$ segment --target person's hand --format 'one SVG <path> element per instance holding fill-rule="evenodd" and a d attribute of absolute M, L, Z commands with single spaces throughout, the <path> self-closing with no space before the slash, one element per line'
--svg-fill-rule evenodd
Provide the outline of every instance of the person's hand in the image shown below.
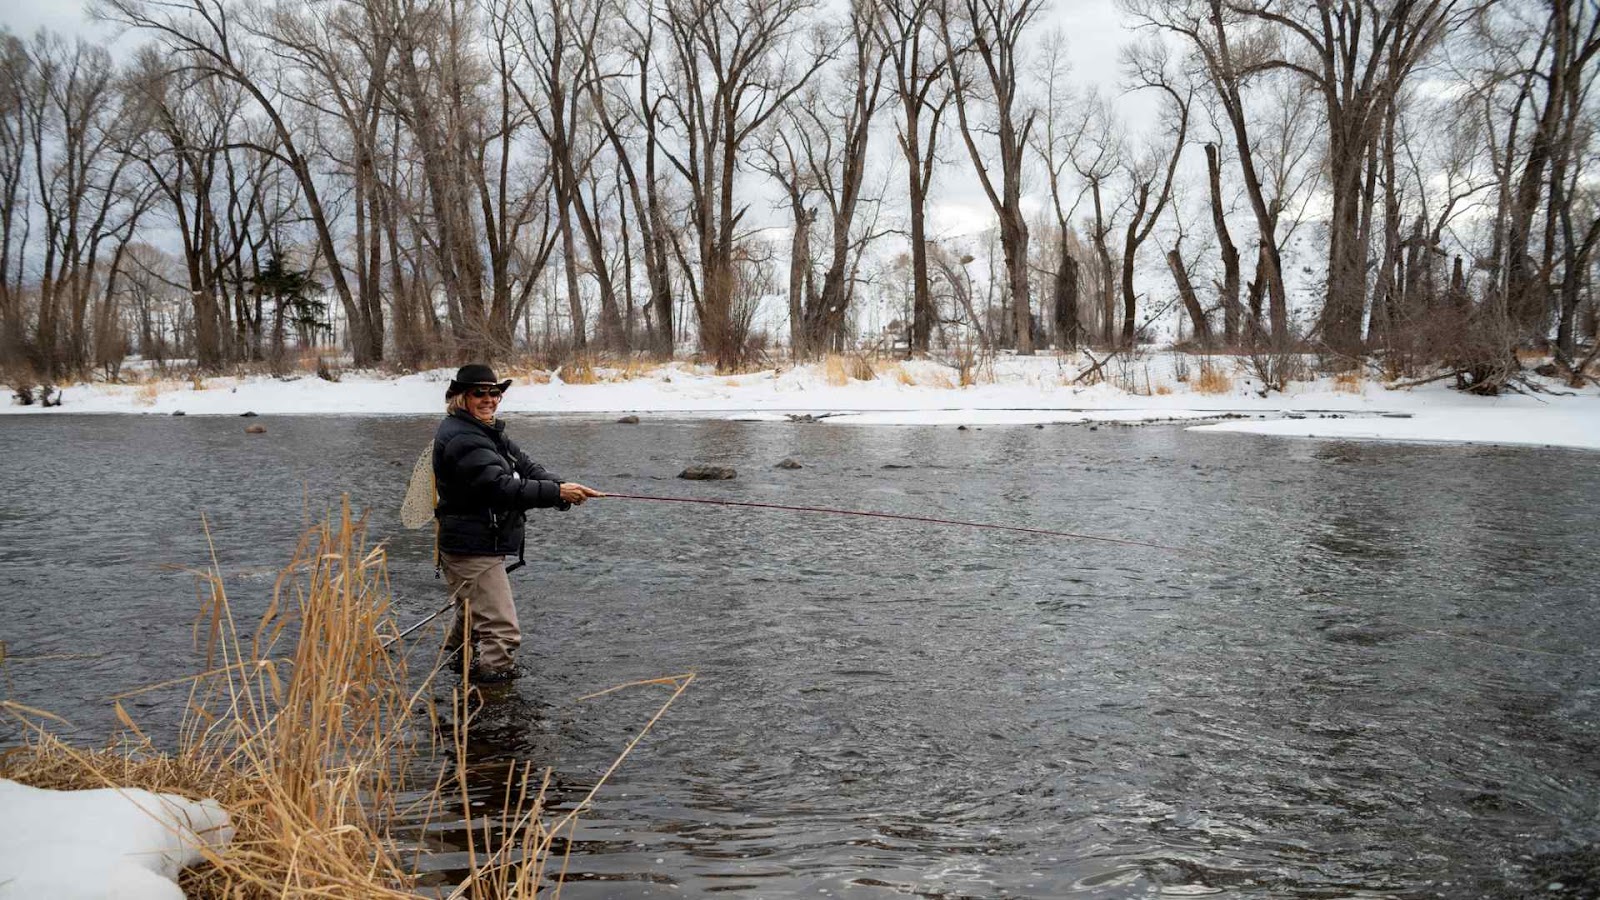
<path fill-rule="evenodd" d="M 560 497 L 562 501 L 574 505 L 580 505 L 588 499 L 605 496 L 603 492 L 595 490 L 574 482 L 568 482 L 560 484 Z"/>

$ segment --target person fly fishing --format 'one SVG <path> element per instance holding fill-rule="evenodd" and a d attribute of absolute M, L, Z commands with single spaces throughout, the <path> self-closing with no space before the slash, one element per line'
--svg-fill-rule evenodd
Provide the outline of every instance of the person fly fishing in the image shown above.
<path fill-rule="evenodd" d="M 536 508 L 568 509 L 596 497 L 884 519 L 1146 547 L 1173 552 L 1192 552 L 1181 548 L 1152 542 L 1057 530 L 892 513 L 698 497 L 669 497 L 599 491 L 558 478 L 527 456 L 505 433 L 505 422 L 495 415 L 511 380 L 500 380 L 488 365 L 470 364 L 460 368 L 446 391 L 447 415 L 417 459 L 400 511 L 401 525 L 417 529 L 431 521 L 437 526 L 437 566 L 453 591 L 446 606 L 388 639 L 386 647 L 456 607 L 455 621 L 446 639 L 445 650 L 468 657 L 468 676 L 477 683 L 501 683 L 516 677 L 515 655 L 522 641 L 508 573 L 524 565 L 526 510 Z M 518 561 L 507 566 L 506 558 L 515 552 Z"/>
<path fill-rule="evenodd" d="M 444 645 L 447 653 L 464 652 L 470 676 L 475 683 L 503 683 L 516 677 L 515 659 L 522 637 L 508 573 L 524 565 L 526 510 L 537 508 L 567 509 L 606 494 L 574 482 L 566 482 L 527 456 L 505 432 L 505 422 L 496 415 L 502 397 L 513 381 L 498 379 L 492 367 L 471 363 L 460 368 L 446 390 L 446 416 L 438 426 L 432 445 L 432 471 L 437 500 L 434 510 L 438 528 L 438 564 L 457 603 L 456 618 Z M 514 553 L 518 561 L 508 565 L 506 559 Z"/>

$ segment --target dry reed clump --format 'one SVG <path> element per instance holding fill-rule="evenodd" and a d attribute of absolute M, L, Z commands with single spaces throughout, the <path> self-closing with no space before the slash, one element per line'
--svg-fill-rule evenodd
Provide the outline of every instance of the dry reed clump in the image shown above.
<path fill-rule="evenodd" d="M 134 397 L 136 404 L 142 406 L 152 406 L 163 392 L 171 387 L 158 381 L 151 381 L 140 385 L 136 390 Z"/>
<path fill-rule="evenodd" d="M 601 379 L 597 373 L 593 360 L 585 356 L 576 356 L 557 370 L 562 382 L 571 385 L 590 385 L 599 383 Z"/>
<path fill-rule="evenodd" d="M 1194 383 L 1194 389 L 1198 392 L 1204 394 L 1219 394 L 1231 391 L 1233 387 L 1232 378 L 1219 366 L 1214 364 L 1207 359 L 1200 363 L 1198 374 Z"/>
<path fill-rule="evenodd" d="M 1172 394 L 1172 388 L 1163 383 L 1155 386 L 1154 389 L 1154 394 L 1163 396 Z"/>
<path fill-rule="evenodd" d="M 638 355 L 618 361 L 607 380 L 611 382 L 624 382 L 652 376 L 661 371 L 665 365 L 662 361 Z"/>
<path fill-rule="evenodd" d="M 419 704 L 419 694 L 408 693 L 404 658 L 383 651 L 382 635 L 395 633 L 388 597 L 384 549 L 365 547 L 363 525 L 352 520 L 347 500 L 337 519 L 309 530 L 275 585 L 273 599 L 253 635 L 240 637 L 219 573 L 206 574 L 207 598 L 195 631 L 208 656 L 202 675 L 143 688 L 114 697 L 116 716 L 129 731 L 123 745 L 96 751 L 72 749 L 40 729 L 26 747 L 5 757 L 3 775 L 40 787 L 136 787 L 219 800 L 230 813 L 238 837 L 221 852 L 205 849 L 206 864 L 184 875 L 189 897 L 246 898 L 294 895 L 353 897 L 406 897 L 413 880 L 381 829 L 394 813 L 394 798 L 414 749 L 408 720 Z M 186 681 L 193 682 L 175 754 L 158 752 L 121 705 L 125 698 Z M 297 637 L 286 656 L 279 647 L 291 633 Z"/>
<path fill-rule="evenodd" d="M 845 386 L 850 380 L 869 381 L 875 379 L 877 375 L 870 361 L 865 356 L 857 355 L 828 354 L 822 361 L 823 376 L 826 383 L 832 386 Z"/>
<path fill-rule="evenodd" d="M 536 366 L 526 366 L 518 367 L 514 366 L 507 369 L 501 377 L 513 379 L 513 390 L 518 385 L 539 385 L 552 383 L 552 373 L 548 370 L 543 369 Z"/>
<path fill-rule="evenodd" d="M 837 355 L 830 354 L 823 360 L 822 365 L 824 381 L 831 386 L 845 386 L 849 380 L 849 376 L 844 358 Z"/>
<path fill-rule="evenodd" d="M 881 363 L 876 374 L 880 378 L 904 386 L 914 386 L 918 384 L 917 378 L 898 361 L 891 361 L 886 363 Z"/>
<path fill-rule="evenodd" d="M 0 700 L 0 714 L 27 723 L 32 733 L 26 744 L 0 755 L 0 776 L 44 788 L 133 787 L 221 801 L 238 833 L 223 849 L 201 848 L 206 861 L 181 877 L 186 896 L 199 900 L 253 900 L 280 897 L 415 898 L 414 854 L 403 852 L 391 829 L 398 819 L 430 821 L 457 804 L 465 822 L 480 821 L 481 813 L 470 808 L 466 786 L 467 745 L 475 692 L 453 691 L 455 763 L 400 811 L 399 791 L 416 787 L 409 775 L 410 762 L 436 749 L 438 718 L 426 697 L 431 675 L 411 685 L 403 654 L 387 650 L 399 636 L 391 610 L 385 549 L 366 545 L 364 523 L 353 519 L 347 497 L 337 515 L 308 531 L 274 586 L 272 601 L 252 634 L 240 636 L 219 571 L 205 574 L 206 598 L 195 630 L 208 658 L 202 674 L 133 690 L 113 698 L 116 716 L 127 730 L 120 743 L 98 750 L 73 749 L 47 732 L 48 713 Z M 507 776 L 505 811 L 468 840 L 466 880 L 450 897 L 530 900 L 561 873 L 545 871 L 557 839 L 571 840 L 579 816 L 614 771 L 695 676 L 688 674 L 642 682 L 676 688 L 581 802 L 554 822 L 545 819 L 544 790 L 551 776 L 528 767 Z M 192 685 L 175 753 L 161 752 L 137 726 L 120 702 L 128 697 L 185 683 Z M 426 749 L 417 732 L 430 735 Z"/>

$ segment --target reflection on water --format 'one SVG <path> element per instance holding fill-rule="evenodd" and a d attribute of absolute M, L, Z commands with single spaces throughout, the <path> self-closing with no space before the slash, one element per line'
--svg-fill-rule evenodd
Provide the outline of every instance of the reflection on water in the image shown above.
<path fill-rule="evenodd" d="M 614 500 L 532 516 L 528 568 L 516 576 L 530 675 L 492 695 L 471 733 L 473 823 L 497 818 L 512 763 L 551 767 L 554 808 L 576 805 L 667 695 L 660 686 L 577 700 L 616 683 L 693 671 L 697 680 L 599 794 L 574 837 L 566 897 L 691 896 L 1133 897 L 1155 893 L 1274 897 L 1439 897 L 1597 894 L 1600 778 L 1596 504 L 1600 475 L 1592 454 L 1316 443 L 1186 433 L 1178 428 L 892 428 L 688 422 L 641 424 L 521 418 L 516 438 L 553 471 L 620 492 L 854 508 L 1106 534 L 1195 548 L 1190 554 L 898 522 Z M 203 513 L 238 616 L 257 615 L 304 522 L 346 491 L 372 510 L 372 536 L 388 540 L 396 602 L 408 622 L 438 608 L 429 534 L 398 530 L 402 483 L 434 420 L 406 418 L 266 418 L 267 435 L 247 437 L 236 419 L 49 416 L 0 420 L 0 450 L 14 473 L 0 507 L 0 633 L 13 656 L 80 655 L 6 667 L 9 696 L 66 715 L 86 741 L 112 726 L 104 696 L 192 670 L 193 578 L 179 568 L 208 562 Z M 448 883 L 464 863 L 464 811 L 428 826 L 430 882 Z M 182 691 L 143 694 L 134 713 L 151 731 L 172 725 Z M 691 461 L 736 466 L 736 481 L 692 484 L 672 477 Z"/>

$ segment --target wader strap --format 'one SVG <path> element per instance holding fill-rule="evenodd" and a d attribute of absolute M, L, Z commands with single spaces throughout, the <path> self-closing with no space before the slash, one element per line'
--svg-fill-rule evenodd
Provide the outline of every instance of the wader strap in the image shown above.
<path fill-rule="evenodd" d="M 506 572 L 509 574 L 526 565 L 525 557 L 526 537 L 526 525 L 525 525 L 522 540 L 519 546 L 518 557 L 517 562 L 507 565 Z"/>

